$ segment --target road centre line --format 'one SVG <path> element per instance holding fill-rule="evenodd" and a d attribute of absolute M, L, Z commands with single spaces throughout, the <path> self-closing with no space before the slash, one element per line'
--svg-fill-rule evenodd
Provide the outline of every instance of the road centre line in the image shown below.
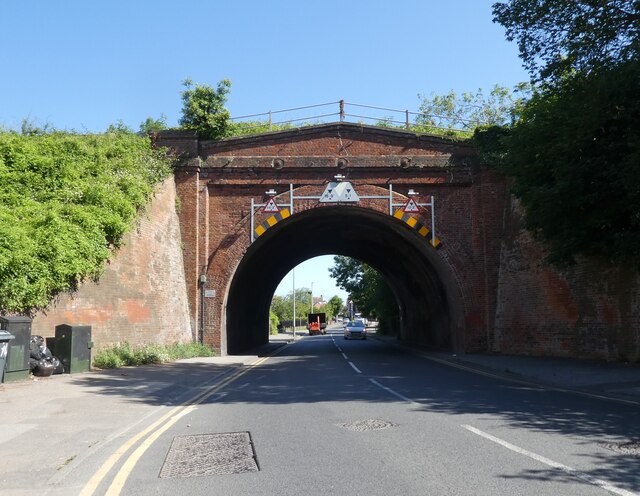
<path fill-rule="evenodd" d="M 461 427 L 473 433 L 491 441 L 517 453 L 521 454 L 546 465 L 560 470 L 572 476 L 590 484 L 597 486 L 613 494 L 621 496 L 637 496 L 639 494 L 618 488 L 605 481 L 598 479 L 580 471 L 519 447 L 469 425 L 462 424 Z"/>
<path fill-rule="evenodd" d="M 356 372 L 361 374 L 362 372 L 353 364 L 354 363 L 350 361 L 348 362 L 350 365 Z"/>
<path fill-rule="evenodd" d="M 343 352 L 342 351 L 342 356 L 346 359 L 348 360 L 348 356 Z"/>
<path fill-rule="evenodd" d="M 145 429 L 128 440 L 113 453 L 90 479 L 84 487 L 79 496 L 92 496 L 101 482 L 124 454 L 132 448 L 135 444 L 154 430 L 158 430 L 158 435 L 152 434 L 149 439 L 153 438 L 150 443 L 145 442 L 129 457 L 114 479 L 107 494 L 119 494 L 122 487 L 116 492 L 110 492 L 117 480 L 122 480 L 123 485 L 138 460 L 150 445 L 165 431 L 183 416 L 191 412 L 199 404 L 213 395 L 223 388 L 263 363 L 268 359 L 278 353 L 283 348 L 278 348 L 272 353 L 253 362 L 246 367 L 238 370 L 221 382 L 198 394 L 171 410 Z M 161 425 L 166 422 L 168 424 L 166 428 Z M 143 450 L 139 451 L 143 446 Z"/>
<path fill-rule="evenodd" d="M 370 378 L 369 380 L 370 382 L 391 394 L 407 402 L 415 405 L 419 405 L 419 403 L 414 401 L 407 397 L 402 395 L 403 394 L 398 393 L 392 389 L 385 386 L 381 384 L 374 379 Z"/>

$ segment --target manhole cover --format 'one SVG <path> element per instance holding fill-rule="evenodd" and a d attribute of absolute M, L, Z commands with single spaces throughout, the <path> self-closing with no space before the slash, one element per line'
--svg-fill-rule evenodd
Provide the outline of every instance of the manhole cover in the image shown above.
<path fill-rule="evenodd" d="M 629 455 L 640 457 L 640 442 L 627 442 L 625 443 L 602 443 L 601 446 L 605 448 L 613 451 L 620 454 Z"/>
<path fill-rule="evenodd" d="M 181 436 L 174 438 L 160 473 L 159 478 L 187 477 L 230 474 L 260 471 L 259 470 L 250 435 L 247 431 L 236 433 L 227 433 Z"/>
<path fill-rule="evenodd" d="M 367 420 L 362 420 L 348 423 L 338 424 L 337 425 L 348 430 L 357 431 L 368 431 L 386 429 L 392 427 L 396 427 L 397 425 L 390 422 L 384 420 L 374 419 L 369 419 Z"/>

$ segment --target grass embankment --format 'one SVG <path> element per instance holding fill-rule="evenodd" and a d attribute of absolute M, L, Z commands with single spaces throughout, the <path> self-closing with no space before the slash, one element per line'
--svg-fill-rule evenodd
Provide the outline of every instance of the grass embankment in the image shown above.
<path fill-rule="evenodd" d="M 167 346 L 161 345 L 145 345 L 133 348 L 129 343 L 125 343 L 104 349 L 97 353 L 94 359 L 93 363 L 95 367 L 103 369 L 108 369 L 149 364 L 159 364 L 174 361 L 179 359 L 199 357 L 208 357 L 215 356 L 215 353 L 208 347 L 199 343 L 179 343 Z"/>

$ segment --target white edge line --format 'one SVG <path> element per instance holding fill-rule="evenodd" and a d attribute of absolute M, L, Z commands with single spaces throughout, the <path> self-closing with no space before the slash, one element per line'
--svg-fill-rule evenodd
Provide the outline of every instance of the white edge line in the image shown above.
<path fill-rule="evenodd" d="M 622 496 L 637 496 L 639 494 L 618 488 L 605 481 L 593 477 L 585 473 L 527 450 L 519 447 L 501 439 L 484 432 L 472 426 L 463 424 L 461 427 L 473 433 L 500 445 L 510 450 L 549 466 L 563 471 L 583 481 L 593 485 L 598 486 L 611 493 Z"/>
<path fill-rule="evenodd" d="M 370 378 L 370 382 L 391 394 L 405 401 L 415 405 L 416 405 L 420 404 L 416 402 L 407 397 L 406 397 L 383 385 L 378 382 L 374 379 Z"/>
<path fill-rule="evenodd" d="M 356 372 L 361 374 L 362 372 L 353 364 L 354 363 L 350 361 L 348 362 L 350 365 Z"/>

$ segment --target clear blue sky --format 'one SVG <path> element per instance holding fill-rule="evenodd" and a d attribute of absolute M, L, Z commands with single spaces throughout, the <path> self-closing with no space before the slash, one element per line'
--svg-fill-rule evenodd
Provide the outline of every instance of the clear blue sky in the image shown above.
<path fill-rule="evenodd" d="M 148 117 L 166 116 L 169 126 L 178 125 L 181 83 L 187 77 L 198 83 L 214 85 L 223 78 L 231 79 L 232 86 L 227 108 L 235 116 L 343 100 L 348 102 L 417 111 L 420 101 L 416 96 L 491 89 L 494 84 L 511 87 L 527 79 L 514 44 L 505 41 L 503 27 L 492 23 L 491 0 L 328 0 L 309 2 L 286 0 L 194 0 L 187 2 L 160 0 L 111 0 L 104 2 L 85 0 L 0 0 L 0 127 L 19 129 L 22 118 L 61 129 L 100 132 L 119 120 L 135 129 Z M 300 268 L 300 285 L 309 287 L 313 280 L 315 294 L 333 295 L 334 287 L 314 274 L 327 273 L 326 265 L 305 278 Z"/>

